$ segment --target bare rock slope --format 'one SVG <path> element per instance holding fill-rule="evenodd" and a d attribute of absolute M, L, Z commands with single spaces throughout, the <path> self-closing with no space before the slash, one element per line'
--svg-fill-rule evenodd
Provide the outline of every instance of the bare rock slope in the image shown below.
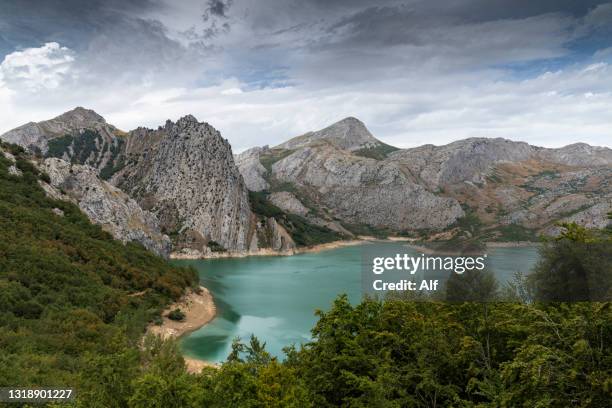
<path fill-rule="evenodd" d="M 441 146 L 427 145 L 409 149 L 396 149 L 376 140 L 359 120 L 347 118 L 322 130 L 299 136 L 273 148 L 252 149 L 238 156 L 237 163 L 246 180 L 258 180 L 247 185 L 254 191 L 270 190 L 273 194 L 269 198 L 278 200 L 279 192 L 290 192 L 303 202 L 310 202 L 310 208 L 330 219 L 337 219 L 347 224 L 363 224 L 399 232 L 418 229 L 443 229 L 451 227 L 467 214 L 474 215 L 490 230 L 489 239 L 507 238 L 530 234 L 554 232 L 556 221 L 575 221 L 587 226 L 608 225 L 607 212 L 612 211 L 612 150 L 580 143 L 557 149 L 549 149 L 504 139 L 474 138 L 462 140 Z"/>
<path fill-rule="evenodd" d="M 157 217 L 152 213 L 142 210 L 138 204 L 126 194 L 117 188 L 99 178 L 93 168 L 81 165 L 72 165 L 60 159 L 49 158 L 40 164 L 41 169 L 50 176 L 50 184 L 77 204 L 92 222 L 101 225 L 103 229 L 112 234 L 115 238 L 124 242 L 131 241 L 138 242 L 151 251 L 165 257 L 170 254 L 171 244 L 169 237 L 161 233 Z"/>
<path fill-rule="evenodd" d="M 245 251 L 249 249 L 252 236 L 252 220 L 246 186 L 235 164 L 229 143 L 209 124 L 199 122 L 189 114 L 175 122 L 167 121 L 164 127 L 154 130 L 143 128 L 136 129 L 128 135 L 124 152 L 126 165 L 112 177 L 112 182 L 137 200 L 142 207 L 157 214 L 164 231 L 175 236 L 176 249 L 187 248 L 205 251 L 212 241 L 226 249 L 236 251 Z"/>

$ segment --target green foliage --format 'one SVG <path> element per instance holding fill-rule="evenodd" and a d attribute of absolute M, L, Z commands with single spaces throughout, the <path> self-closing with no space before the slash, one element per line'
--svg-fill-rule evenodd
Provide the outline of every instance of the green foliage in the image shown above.
<path fill-rule="evenodd" d="M 268 152 L 261 154 L 259 160 L 263 167 L 266 168 L 268 175 L 272 174 L 272 165 L 278 161 L 279 161 L 293 153 L 293 150 L 277 149 L 270 149 Z"/>
<path fill-rule="evenodd" d="M 182 312 L 180 308 L 177 308 L 168 313 L 167 317 L 171 320 L 178 321 L 182 321 L 185 319 L 185 315 L 184 312 Z"/>
<path fill-rule="evenodd" d="M 207 247 L 211 249 L 212 252 L 226 252 L 227 250 L 220 244 L 213 240 L 209 240 L 207 244 Z"/>
<path fill-rule="evenodd" d="M 564 230 L 558 238 L 546 241 L 540 249 L 540 259 L 527 281 L 532 287 L 537 300 L 546 301 L 609 301 L 612 297 L 612 238 L 603 231 L 589 230 L 574 223 L 562 224 Z"/>
<path fill-rule="evenodd" d="M 326 227 L 316 225 L 312 224 L 302 217 L 294 214 L 287 214 L 283 217 L 281 217 L 281 223 L 290 234 L 295 242 L 299 246 L 309 246 L 336 241 L 342 238 L 342 236 Z"/>
<path fill-rule="evenodd" d="M 120 155 L 123 143 L 124 143 L 123 139 L 116 139 L 117 143 L 110 146 L 110 156 L 106 164 L 100 171 L 100 177 L 105 180 L 109 180 L 115 173 L 119 171 L 125 167 L 125 162 L 124 157 Z M 107 146 L 105 143 L 105 147 Z"/>
<path fill-rule="evenodd" d="M 74 138 L 68 134 L 61 137 L 55 138 L 48 141 L 48 146 L 47 157 L 51 157 L 62 158 L 65 153 L 69 153 L 70 146 L 72 145 Z"/>
<path fill-rule="evenodd" d="M 257 192 L 249 191 L 249 199 L 251 206 L 252 211 L 257 215 L 269 218 L 272 217 L 281 217 L 285 213 L 279 208 L 271 203 L 267 198 L 267 193 L 263 192 Z"/>
<path fill-rule="evenodd" d="M 92 224 L 75 204 L 48 198 L 37 182 L 43 177 L 22 150 L 2 144 L 1 148 L 15 152 L 17 165 L 24 175 L 14 176 L 8 173 L 9 160 L 0 154 L 0 356 L 0 386 L 44 384 L 48 386 L 74 384 L 87 364 L 87 352 L 103 357 L 112 355 L 127 344 L 135 344 L 142 335 L 145 326 L 163 306 L 183 293 L 185 287 L 195 284 L 197 277 L 195 271 L 172 266 L 135 243 L 124 244 L 115 240 L 98 226 Z M 150 288 L 145 295 L 136 297 L 129 295 Z M 62 218 L 51 211 L 57 207 L 65 214 Z"/>
<path fill-rule="evenodd" d="M 558 239 L 546 241 L 541 258 L 533 273 L 534 298 L 529 303 L 513 302 L 479 303 L 465 300 L 495 300 L 497 285 L 488 273 L 451 277 L 446 296 L 456 302 L 416 302 L 392 298 L 383 301 L 367 299 L 353 306 L 346 296 L 337 297 L 329 311 L 318 311 L 311 342 L 300 347 L 288 347 L 284 362 L 272 357 L 254 336 L 246 344 L 237 339 L 226 362 L 217 368 L 207 367 L 199 374 L 188 374 L 177 343 L 150 336 L 141 341 L 144 326 L 162 307 L 196 281 L 193 271 L 175 268 L 136 245 L 119 243 L 88 221 L 75 205 L 49 199 L 37 184 L 41 176 L 17 148 L 5 146 L 14 149 L 23 177 L 8 174 L 9 160 L 0 154 L 0 386 L 72 386 L 78 388 L 75 406 L 91 408 L 122 407 L 434 407 L 609 407 L 612 389 L 612 310 L 610 302 L 539 302 L 562 289 L 564 280 L 579 275 L 603 294 L 611 290 L 600 277 L 610 277 L 612 235 L 605 231 L 591 231 L 569 223 Z M 515 299 L 526 299 L 522 277 L 513 288 Z M 61 208 L 65 217 L 54 216 L 52 208 Z M 129 295 L 152 287 L 142 296 Z"/>
<path fill-rule="evenodd" d="M 267 198 L 268 192 L 255 192 L 249 191 L 249 197 L 252 211 L 259 217 L 268 218 L 274 218 L 278 223 L 284 227 L 298 246 L 309 246 L 322 243 L 332 242 L 341 239 L 341 235 L 333 231 L 328 228 L 312 224 L 306 218 L 293 214 L 288 214 L 271 203 Z"/>
<path fill-rule="evenodd" d="M 486 302 L 495 300 L 498 296 L 498 284 L 492 272 L 486 270 L 480 271 L 476 269 L 467 270 L 462 274 L 452 273 L 446 284 L 446 300 L 452 302 L 463 302 L 467 301 L 476 302 Z"/>
<path fill-rule="evenodd" d="M 495 230 L 498 234 L 495 238 L 496 241 L 505 242 L 519 242 L 523 241 L 530 242 L 537 242 L 538 240 L 537 234 L 532 230 L 518 224 L 507 224 L 509 225 L 498 226 Z"/>
<path fill-rule="evenodd" d="M 378 228 L 365 224 L 352 224 L 341 222 L 342 226 L 352 233 L 359 236 L 372 236 L 379 239 L 385 239 L 390 235 L 390 231 L 384 229 Z"/>
<path fill-rule="evenodd" d="M 72 162 L 82 164 L 86 163 L 91 154 L 98 151 L 97 143 L 102 143 L 102 139 L 100 135 L 97 131 L 86 129 L 79 136 L 74 138 L 73 145 L 73 153 Z"/>
<path fill-rule="evenodd" d="M 378 160 L 384 160 L 391 153 L 400 149 L 395 147 L 381 142 L 377 146 L 373 147 L 363 148 L 358 150 L 354 152 L 355 155 L 373 159 Z"/>

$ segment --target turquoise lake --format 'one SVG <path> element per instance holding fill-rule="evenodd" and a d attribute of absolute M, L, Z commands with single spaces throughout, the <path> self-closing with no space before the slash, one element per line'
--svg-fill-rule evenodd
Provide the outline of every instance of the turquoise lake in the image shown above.
<path fill-rule="evenodd" d="M 180 265 L 191 265 L 198 270 L 202 284 L 213 293 L 218 315 L 211 323 L 180 340 L 184 355 L 214 362 L 224 361 L 231 350 L 232 339 L 238 337 L 247 342 L 252 333 L 266 343 L 266 349 L 274 355 L 283 357 L 282 348 L 292 344 L 298 344 L 310 341 L 310 331 L 316 321 L 315 309 L 328 310 L 333 300 L 340 294 L 345 293 L 353 303 L 359 302 L 362 296 L 362 262 L 364 251 L 370 253 L 378 251 L 385 253 L 402 252 L 418 257 L 420 253 L 400 243 L 378 242 L 292 256 L 274 256 L 208 260 L 195 260 L 175 261 Z M 493 272 L 500 284 L 510 280 L 517 270 L 527 274 L 538 258 L 537 248 L 532 247 L 490 249 L 487 254 L 487 267 Z"/>

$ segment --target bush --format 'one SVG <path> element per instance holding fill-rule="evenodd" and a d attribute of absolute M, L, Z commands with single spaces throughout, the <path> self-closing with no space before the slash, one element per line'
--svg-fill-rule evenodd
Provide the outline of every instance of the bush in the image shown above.
<path fill-rule="evenodd" d="M 171 320 L 176 321 L 182 321 L 184 320 L 186 316 L 185 316 L 184 312 L 182 312 L 180 308 L 177 308 L 168 313 L 167 317 Z"/>

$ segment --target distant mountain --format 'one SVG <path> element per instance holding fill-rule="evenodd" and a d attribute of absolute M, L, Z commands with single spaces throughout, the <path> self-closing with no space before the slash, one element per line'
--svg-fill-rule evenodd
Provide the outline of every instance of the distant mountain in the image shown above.
<path fill-rule="evenodd" d="M 367 148 L 373 148 L 384 144 L 374 137 L 368 130 L 363 122 L 353 117 L 347 117 L 323 129 L 305 134 L 291 139 L 275 147 L 282 149 L 295 149 L 307 146 L 319 141 L 325 141 L 341 149 L 352 151 Z"/>
<path fill-rule="evenodd" d="M 549 149 L 503 139 L 471 138 L 441 146 L 427 145 L 410 149 L 396 149 L 381 142 L 372 136 L 363 123 L 353 118 L 348 118 L 322 130 L 305 134 L 274 147 L 253 148 L 237 156 L 236 161 L 249 189 L 277 194 L 283 192 L 286 199 L 292 202 L 287 208 L 299 208 L 298 203 L 310 209 L 306 217 L 323 219 L 359 232 L 368 231 L 363 225 L 392 233 L 409 233 L 421 230 L 448 230 L 455 234 L 472 234 L 476 228 L 484 238 L 492 240 L 529 240 L 539 233 L 555 234 L 557 220 L 575 221 L 590 227 L 602 227 L 608 224 L 606 213 L 612 210 L 612 150 L 580 143 L 557 149 Z"/>
<path fill-rule="evenodd" d="M 50 157 L 69 159 L 82 164 L 87 164 L 97 168 L 114 165 L 115 152 L 119 150 L 121 141 L 116 137 L 124 134 L 115 127 L 106 123 L 105 119 L 92 110 L 78 107 L 52 119 L 40 122 L 30 122 L 0 136 L 4 141 L 20 145 L 35 153 Z"/>

